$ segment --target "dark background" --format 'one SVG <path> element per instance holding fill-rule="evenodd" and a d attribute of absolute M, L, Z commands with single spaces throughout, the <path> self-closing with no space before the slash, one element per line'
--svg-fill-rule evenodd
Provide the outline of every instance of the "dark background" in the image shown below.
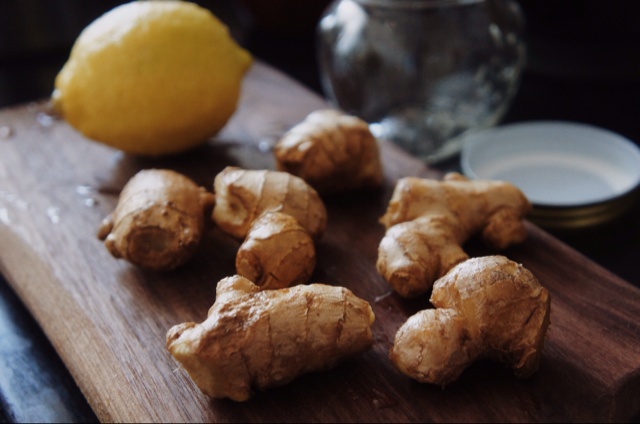
<path fill-rule="evenodd" d="M 640 144 L 640 26 L 638 22 L 640 0 L 519 0 L 527 23 L 526 36 L 528 59 L 520 89 L 504 122 L 535 120 L 564 120 L 593 124 L 616 132 Z M 52 91 L 54 78 L 66 60 L 74 40 L 85 26 L 106 11 L 125 2 L 101 0 L 1 0 L 0 5 L 0 108 L 16 106 L 48 97 Z M 0 278 L 0 422 L 33 421 L 96 421 L 95 417 L 53 349 L 6 282 Z M 257 58 L 283 71 L 321 95 L 315 52 L 315 25 L 328 0 L 248 0 L 238 1 L 194 1 L 211 10 L 230 27 L 233 36 Z M 555 232 L 556 236 L 632 284 L 640 286 L 640 268 L 636 264 L 640 259 L 640 208 L 637 204 L 630 212 L 615 221 L 592 228 L 569 232 Z M 9 385 L 9 374 L 22 373 L 24 385 Z M 458 165 L 455 159 L 438 166 L 444 169 Z"/>

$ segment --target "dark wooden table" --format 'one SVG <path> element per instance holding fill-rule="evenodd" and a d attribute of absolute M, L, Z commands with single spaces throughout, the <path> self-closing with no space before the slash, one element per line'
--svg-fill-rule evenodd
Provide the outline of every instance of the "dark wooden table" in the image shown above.
<path fill-rule="evenodd" d="M 22 303 L 4 279 L 0 278 L 0 397 L 1 409 L 0 422 L 44 421 L 75 422 L 97 421 L 97 417 L 90 408 L 56 352 Z M 586 75 L 577 68 L 582 64 L 577 60 L 564 67 L 575 74 L 545 71 L 546 38 L 533 38 L 531 61 L 514 104 L 504 122 L 546 119 L 567 120 L 595 124 L 617 132 L 635 141 L 640 141 L 640 120 L 636 117 L 640 106 L 640 80 L 626 76 L 620 77 L 613 68 L 608 75 Z M 637 205 L 632 211 L 620 219 L 600 227 L 568 233 L 555 233 L 557 237 L 605 268 L 633 285 L 640 286 L 640 268 L 636 265 L 640 256 L 640 206 Z M 312 44 L 312 33 L 299 33 L 295 37 L 280 33 L 257 33 L 239 31 L 239 35 L 256 56 L 277 67 L 317 92 L 321 92 L 316 70 Z M 49 79 L 56 68 L 64 48 L 59 48 L 56 54 L 49 57 L 53 62 L 30 62 L 29 56 L 19 67 L 5 58 L 0 76 L 10 73 L 14 76 L 21 67 L 46 69 L 38 76 Z M 16 90 L 14 97 L 3 99 L 5 106 L 42 98 L 48 91 Z M 457 157 L 435 167 L 441 170 L 457 169 Z M 1 250 L 11 246 L 0 246 Z"/>

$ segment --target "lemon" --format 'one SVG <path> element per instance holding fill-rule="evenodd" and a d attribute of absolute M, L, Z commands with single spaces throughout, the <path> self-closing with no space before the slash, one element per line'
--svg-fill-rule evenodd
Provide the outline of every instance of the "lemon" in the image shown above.
<path fill-rule="evenodd" d="M 132 154 L 156 156 L 181 152 L 201 144 L 220 130 L 236 110 L 243 78 L 252 61 L 251 55 L 233 40 L 227 27 L 208 10 L 190 2 L 167 0 L 147 0 L 127 3 L 110 10 L 87 26 L 79 35 L 72 48 L 69 58 L 56 77 L 52 97 L 53 108 L 71 125 L 88 138 Z"/>

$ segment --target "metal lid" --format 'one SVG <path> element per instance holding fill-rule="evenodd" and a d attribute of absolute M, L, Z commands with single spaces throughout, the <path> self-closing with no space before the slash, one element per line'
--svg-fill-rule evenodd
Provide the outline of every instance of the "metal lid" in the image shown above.
<path fill-rule="evenodd" d="M 509 181 L 521 189 L 534 206 L 529 218 L 541 226 L 549 228 L 576 228 L 590 226 L 611 220 L 622 214 L 633 205 L 640 185 L 640 148 L 629 140 L 611 131 L 585 124 L 556 121 L 541 121 L 512 124 L 472 133 L 464 138 L 461 155 L 461 167 L 464 174 L 471 178 Z"/>

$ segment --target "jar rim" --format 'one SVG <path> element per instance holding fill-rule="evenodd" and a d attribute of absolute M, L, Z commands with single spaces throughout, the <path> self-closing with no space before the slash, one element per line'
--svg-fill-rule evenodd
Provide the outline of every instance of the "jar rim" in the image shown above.
<path fill-rule="evenodd" d="M 436 8 L 460 5 L 469 5 L 484 2 L 487 0 L 353 0 L 356 2 L 366 6 L 385 7 L 392 8 L 390 7 L 401 8 Z"/>

